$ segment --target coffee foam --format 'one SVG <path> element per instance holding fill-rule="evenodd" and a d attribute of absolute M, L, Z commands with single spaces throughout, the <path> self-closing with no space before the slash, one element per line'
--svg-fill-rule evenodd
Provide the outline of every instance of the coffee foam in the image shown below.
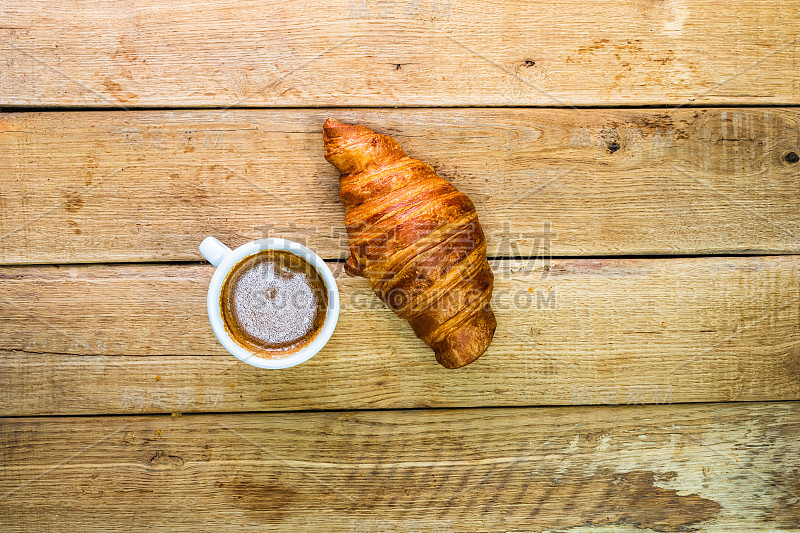
<path fill-rule="evenodd" d="M 245 334 L 266 344 L 280 345 L 296 341 L 311 330 L 316 317 L 318 300 L 305 273 L 275 272 L 277 265 L 273 263 L 262 262 L 242 273 L 236 281 L 233 293 L 233 312 L 240 329 Z"/>

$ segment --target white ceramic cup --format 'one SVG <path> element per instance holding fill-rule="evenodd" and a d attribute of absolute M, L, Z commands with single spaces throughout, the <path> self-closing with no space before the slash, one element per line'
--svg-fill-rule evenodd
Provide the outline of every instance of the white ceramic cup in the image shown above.
<path fill-rule="evenodd" d="M 221 344 L 233 355 L 245 363 L 261 368 L 270 369 L 281 369 L 291 367 L 305 362 L 321 350 L 331 337 L 338 320 L 340 305 L 337 285 L 333 274 L 321 258 L 307 247 L 289 240 L 278 238 L 270 238 L 252 241 L 232 250 L 217 239 L 209 236 L 201 244 L 199 248 L 201 254 L 213 265 L 217 267 L 210 283 L 207 299 L 207 308 L 210 322 L 214 333 Z M 243 259 L 264 250 L 280 250 L 292 253 L 304 259 L 312 265 L 322 277 L 328 291 L 328 305 L 324 324 L 311 343 L 284 358 L 269 359 L 256 355 L 235 342 L 226 331 L 220 309 L 220 298 L 222 286 L 230 271 Z"/>

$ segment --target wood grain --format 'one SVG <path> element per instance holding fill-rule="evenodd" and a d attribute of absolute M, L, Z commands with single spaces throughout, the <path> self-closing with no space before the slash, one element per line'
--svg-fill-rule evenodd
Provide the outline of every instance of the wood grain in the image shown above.
<path fill-rule="evenodd" d="M 800 256 L 767 257 L 663 259 L 563 259 L 550 262 L 493 261 L 496 280 L 493 303 L 499 326 L 487 354 L 471 365 L 455 372 L 440 367 L 427 347 L 371 293 L 364 279 L 344 276 L 335 264 L 343 308 L 335 334 L 324 350 L 302 366 L 280 371 L 263 371 L 238 362 L 218 345 L 207 322 L 205 293 L 213 268 L 205 265 L 127 265 L 48 267 L 6 267 L 0 270 L 0 412 L 5 415 L 326 409 L 652 403 L 800 399 Z"/>
<path fill-rule="evenodd" d="M 492 4 L 443 0 L 341 0 L 331 3 L 208 0 L 201 2 L 49 0 L 0 5 L 0 110 L 0 154 L 0 417 L 0 466 L 0 530 L 51 530 L 434 531 L 800 531 L 800 254 L 800 106 L 800 70 L 800 25 L 796 1 L 643 0 Z M 348 254 L 336 172 L 322 157 L 321 124 L 330 116 L 388 133 L 474 199 L 486 234 L 495 277 L 496 339 L 484 357 L 459 372 L 442 369 L 426 346 L 372 295 L 364 280 L 343 276 L 341 260 Z M 305 243 L 333 262 L 343 306 L 337 331 L 323 352 L 302 366 L 278 372 L 254 369 L 226 354 L 213 337 L 205 313 L 205 293 L 213 268 L 199 261 L 198 243 L 211 234 L 233 247 L 258 237 L 283 236 Z M 691 257 L 628 259 L 638 255 Z M 662 106 L 651 110 L 608 106 Z"/>
<path fill-rule="evenodd" d="M 800 109 L 586 110 L 485 109 L 176 111 L 28 113 L 0 115 L 0 262 L 7 264 L 130 261 L 199 260 L 197 245 L 210 233 L 233 246 L 264 236 L 284 236 L 307 244 L 328 259 L 347 257 L 344 215 L 338 196 L 338 173 L 323 158 L 321 126 L 327 116 L 363 123 L 396 137 L 410 154 L 428 162 L 475 201 L 492 257 L 529 257 L 550 253 L 561 256 L 651 254 L 800 253 L 800 197 L 797 193 L 800 164 L 787 162 L 787 154 L 800 152 Z"/>
<path fill-rule="evenodd" d="M 0 507 L 5 531 L 28 531 L 31 525 L 50 530 L 158 530 L 205 531 L 216 526 L 241 530 L 378 531 L 585 531 L 591 527 L 617 531 L 794 531 L 800 524 L 796 457 L 800 454 L 800 408 L 797 403 L 662 406 L 395 411 L 124 417 L 3 419 L 0 429 L 0 453 L 5 471 L 0 480 Z"/>
<path fill-rule="evenodd" d="M 567 105 L 800 104 L 797 2 L 789 0 L 770 2 L 768 10 L 758 0 L 683 0 L 669 1 L 633 0 L 611 4 L 602 0 L 561 0 L 544 4 L 519 1 L 500 3 L 411 0 L 398 1 L 340 0 L 320 5 L 298 0 L 277 3 L 219 0 L 175 2 L 113 0 L 100 5 L 86 0 L 46 1 L 3 6 L 0 46 L 0 105 L 141 107 L 145 106 L 334 106 Z"/>

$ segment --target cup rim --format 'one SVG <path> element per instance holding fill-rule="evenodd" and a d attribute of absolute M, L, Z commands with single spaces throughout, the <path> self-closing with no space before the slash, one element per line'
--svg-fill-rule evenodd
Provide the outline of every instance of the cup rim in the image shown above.
<path fill-rule="evenodd" d="M 265 238 L 246 243 L 228 253 L 217 267 L 210 282 L 207 298 L 207 310 L 212 329 L 217 339 L 224 348 L 239 360 L 252 366 L 265 369 L 283 369 L 301 364 L 317 354 L 327 343 L 331 337 L 338 321 L 340 305 L 337 283 L 330 269 L 316 253 L 302 244 L 284 238 Z M 268 359 L 257 355 L 236 343 L 226 331 L 221 314 L 220 297 L 222 286 L 232 268 L 244 258 L 266 250 L 281 250 L 296 254 L 311 263 L 323 279 L 328 293 L 328 304 L 325 321 L 321 329 L 310 343 L 287 357 L 278 359 Z"/>

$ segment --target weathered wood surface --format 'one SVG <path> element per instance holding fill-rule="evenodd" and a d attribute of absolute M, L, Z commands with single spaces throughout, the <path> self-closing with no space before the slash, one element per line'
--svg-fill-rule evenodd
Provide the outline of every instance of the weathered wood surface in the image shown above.
<path fill-rule="evenodd" d="M 592 526 L 607 531 L 796 531 L 800 524 L 796 457 L 800 456 L 800 406 L 795 402 L 772 404 L 716 404 L 664 406 L 385 411 L 219 415 L 3 419 L 0 428 L 0 457 L 5 468 L 0 481 L 0 511 L 4 531 L 57 530 L 159 530 L 204 531 L 217 527 L 240 530 L 379 531 L 585 531 Z"/>
<path fill-rule="evenodd" d="M 342 310 L 336 331 L 327 347 L 306 364 L 282 371 L 265 371 L 250 367 L 226 354 L 213 336 L 206 315 L 205 296 L 213 267 L 206 265 L 106 265 L 55 267 L 6 267 L 0 270 L 0 412 L 5 415 L 268 410 L 339 408 L 649 403 L 800 399 L 800 256 L 664 259 L 554 259 L 546 268 L 541 262 L 495 261 L 494 303 L 499 325 L 493 344 L 482 358 L 462 370 L 446 370 L 437 364 L 430 349 L 415 337 L 406 322 L 393 315 L 370 291 L 364 279 L 346 277 L 337 264 Z"/>
<path fill-rule="evenodd" d="M 410 154 L 428 162 L 474 200 L 487 236 L 490 257 L 534 256 L 548 250 L 555 255 L 779 253 L 800 253 L 800 197 L 797 193 L 800 165 L 787 156 L 800 152 L 800 109 L 586 110 L 484 109 L 171 111 L 17 113 L 0 115 L 0 262 L 7 264 L 171 260 L 198 260 L 197 244 L 210 233 L 235 246 L 259 237 L 279 235 L 306 243 L 326 258 L 343 258 L 348 254 L 336 170 L 323 159 L 321 125 L 328 116 L 359 122 L 395 136 Z"/>
<path fill-rule="evenodd" d="M 0 109 L 0 155 L 0 409 L 0 460 L 0 530 L 76 530 L 541 531 L 800 531 L 800 254 L 800 106 L 800 70 L 797 2 L 651 0 L 489 4 L 443 0 L 339 0 L 331 4 L 210 0 L 205 3 L 49 0 L 0 5 Z M 302 241 L 330 260 L 348 255 L 336 171 L 322 158 L 321 125 L 330 115 L 390 134 L 474 199 L 486 234 L 496 280 L 497 337 L 486 355 L 465 369 L 450 372 L 437 365 L 430 350 L 371 294 L 364 280 L 345 277 L 335 262 L 343 308 L 337 331 L 324 351 L 300 367 L 272 373 L 241 364 L 218 346 L 205 316 L 205 293 L 213 268 L 200 261 L 196 246 L 211 234 L 232 246 L 270 235 Z M 16 112 L 28 107 L 103 108 L 93 111 Z M 611 256 L 713 256 L 657 259 L 581 258 Z M 150 106 L 218 109 L 132 110 Z"/>
<path fill-rule="evenodd" d="M 156 0 L 92 2 L 78 0 L 4 4 L 0 32 L 0 105 L 99 106 L 128 108 L 139 106 L 334 106 L 565 105 L 800 104 L 800 51 L 796 43 L 800 28 L 795 0 L 776 0 L 767 7 L 755 0 L 678 0 L 666 2 L 635 0 L 611 4 L 603 0 L 565 0 L 545 4 L 520 1 L 499 3 L 416 0 L 395 1 L 347 0 L 318 4 L 297 0 L 275 3 L 253 1 L 161 2 Z"/>

